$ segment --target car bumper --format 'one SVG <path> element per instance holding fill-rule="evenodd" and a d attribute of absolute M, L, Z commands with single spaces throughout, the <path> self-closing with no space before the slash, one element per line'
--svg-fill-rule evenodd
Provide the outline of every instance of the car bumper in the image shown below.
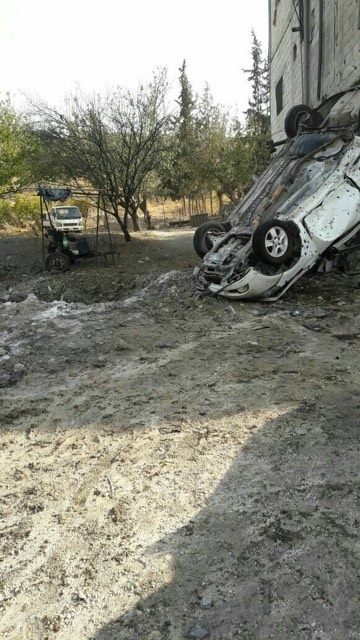
<path fill-rule="evenodd" d="M 282 274 L 271 276 L 266 276 L 250 268 L 246 275 L 227 285 L 217 284 L 211 283 L 209 286 L 209 291 L 215 295 L 218 295 L 234 299 L 250 299 L 262 297 L 272 290 L 277 286 L 282 277 Z"/>

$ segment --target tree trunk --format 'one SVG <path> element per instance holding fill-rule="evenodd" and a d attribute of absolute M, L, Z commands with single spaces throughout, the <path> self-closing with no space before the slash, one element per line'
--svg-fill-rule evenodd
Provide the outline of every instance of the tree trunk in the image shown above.
<path fill-rule="evenodd" d="M 186 200 L 184 195 L 182 198 L 182 203 L 183 217 L 186 218 Z"/>
<path fill-rule="evenodd" d="M 130 212 L 131 220 L 132 218 L 133 228 L 134 232 L 139 232 L 140 230 L 139 219 L 137 213 L 137 211 L 131 210 Z"/>
<path fill-rule="evenodd" d="M 220 215 L 221 211 L 223 204 L 223 193 L 220 191 L 216 191 L 217 195 L 219 204 L 219 213 Z"/>
<path fill-rule="evenodd" d="M 118 213 L 114 214 L 114 216 L 120 226 L 121 229 L 124 235 L 125 242 L 129 242 L 131 239 L 131 237 L 128 231 L 127 226 L 121 219 L 121 218 Z M 124 219 L 125 221 L 125 217 L 124 215 Z"/>
<path fill-rule="evenodd" d="M 147 208 L 147 200 L 145 195 L 143 199 L 140 203 L 139 207 L 142 212 L 143 211 L 145 228 L 148 230 L 152 229 L 151 224 L 151 216 Z"/>
<path fill-rule="evenodd" d="M 139 220 L 137 212 L 138 208 L 138 204 L 132 199 L 131 199 L 128 204 L 128 210 L 133 224 L 133 228 L 134 232 L 139 232 L 140 230 Z"/>
<path fill-rule="evenodd" d="M 125 240 L 125 242 L 129 242 L 131 239 L 128 229 L 129 207 L 129 203 L 130 202 L 126 201 L 122 203 L 121 203 L 124 209 L 124 218 L 122 222 L 117 210 L 117 215 L 115 215 L 123 232 Z"/>
<path fill-rule="evenodd" d="M 210 208 L 211 216 L 215 215 L 213 213 L 213 198 L 212 189 L 210 192 Z"/>
<path fill-rule="evenodd" d="M 122 219 L 119 213 L 119 202 L 110 201 L 106 204 L 104 197 L 102 200 L 102 205 L 104 210 L 107 209 L 109 214 L 114 216 L 118 223 L 124 236 L 125 242 L 129 242 L 131 239 L 128 229 L 127 221 L 128 219 L 126 212 L 125 204 L 121 203 L 121 207 L 125 209 L 124 214 L 124 218 Z M 111 210 L 109 212 L 109 205 Z"/>

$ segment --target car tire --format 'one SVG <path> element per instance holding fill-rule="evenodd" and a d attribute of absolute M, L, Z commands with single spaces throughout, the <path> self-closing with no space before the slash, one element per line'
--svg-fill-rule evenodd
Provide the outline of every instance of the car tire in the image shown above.
<path fill-rule="evenodd" d="M 315 127 L 321 125 L 322 117 L 315 109 L 312 109 L 306 105 L 296 105 L 287 112 L 284 123 L 284 127 L 287 137 L 292 138 L 296 136 L 302 123 L 305 123 L 309 126 Z"/>
<path fill-rule="evenodd" d="M 210 231 L 226 233 L 225 227 L 221 223 L 213 221 L 214 222 L 209 221 L 204 223 L 197 228 L 194 234 L 193 243 L 195 251 L 200 258 L 203 258 L 208 251 L 212 248 L 213 244 L 208 235 Z"/>
<path fill-rule="evenodd" d="M 265 222 L 255 229 L 252 239 L 252 245 L 255 255 L 269 264 L 278 265 L 285 263 L 290 258 L 294 255 L 295 249 L 298 243 L 298 233 L 294 224 L 290 222 L 274 219 Z"/>
<path fill-rule="evenodd" d="M 61 272 L 65 272 L 69 270 L 71 265 L 71 261 L 69 256 L 61 252 L 54 251 L 56 252 L 51 253 L 46 257 L 45 264 L 46 270 L 51 271 Z"/>

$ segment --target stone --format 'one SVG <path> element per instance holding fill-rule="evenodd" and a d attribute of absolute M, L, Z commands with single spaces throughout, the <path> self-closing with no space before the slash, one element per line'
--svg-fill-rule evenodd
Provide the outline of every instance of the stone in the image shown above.
<path fill-rule="evenodd" d="M 233 306 L 229 305 L 228 305 L 225 310 L 232 314 L 232 315 L 236 315 L 236 312 Z"/>
<path fill-rule="evenodd" d="M 20 381 L 26 370 L 26 367 L 20 363 L 18 363 L 13 366 L 12 371 L 6 372 L 0 374 L 0 387 L 6 387 L 15 384 Z"/>
<path fill-rule="evenodd" d="M 129 350 L 130 348 L 126 342 L 122 339 L 117 339 L 117 340 L 114 346 L 115 351 L 119 352 L 122 351 Z"/>
<path fill-rule="evenodd" d="M 12 379 L 10 374 L 6 373 L 2 374 L 0 374 L 0 388 L 3 387 L 10 386 L 12 383 Z"/>
<path fill-rule="evenodd" d="M 211 595 L 206 593 L 202 595 L 200 601 L 200 607 L 204 609 L 209 609 L 212 607 L 213 603 L 213 599 Z"/>
<path fill-rule="evenodd" d="M 194 640 L 202 640 L 205 638 L 209 637 L 209 633 L 208 630 L 203 627 L 200 623 L 197 623 L 193 626 L 186 632 L 185 637 Z"/>
<path fill-rule="evenodd" d="M 13 366 L 13 370 L 16 374 L 23 373 L 26 371 L 26 366 L 21 363 L 17 363 Z"/>

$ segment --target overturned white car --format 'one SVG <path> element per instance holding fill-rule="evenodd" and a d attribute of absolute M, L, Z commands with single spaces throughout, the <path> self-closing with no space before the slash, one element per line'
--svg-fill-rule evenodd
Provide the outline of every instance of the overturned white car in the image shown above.
<path fill-rule="evenodd" d="M 360 248 L 360 88 L 355 88 L 332 97 L 315 110 L 301 105 L 294 107 L 287 116 L 285 129 L 289 137 L 286 143 L 244 198 L 233 210 L 225 224 L 209 221 L 196 230 L 193 246 L 204 262 L 194 270 L 198 290 L 235 299 L 263 298 L 269 300 L 276 300 L 303 275 L 315 266 L 326 270 L 341 255 Z"/>

